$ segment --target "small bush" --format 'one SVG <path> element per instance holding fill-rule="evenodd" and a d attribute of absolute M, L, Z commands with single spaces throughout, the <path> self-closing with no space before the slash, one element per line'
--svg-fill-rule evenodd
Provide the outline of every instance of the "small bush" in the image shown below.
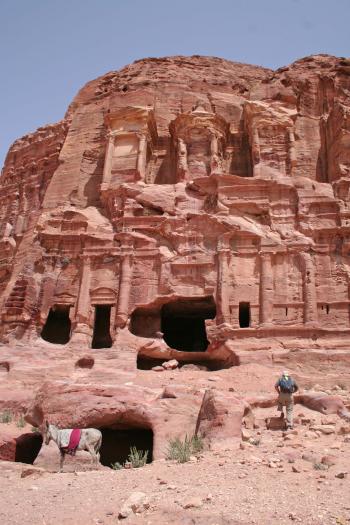
<path fill-rule="evenodd" d="M 36 427 L 31 427 L 31 432 L 36 433 L 41 431 Z"/>
<path fill-rule="evenodd" d="M 195 435 L 191 438 L 192 453 L 195 455 L 196 455 L 203 451 L 204 446 L 202 437 L 201 436 Z"/>
<path fill-rule="evenodd" d="M 147 462 L 148 455 L 148 451 L 145 451 L 139 450 L 135 447 L 130 447 L 130 452 L 128 457 L 128 461 L 132 466 L 134 468 L 139 468 L 144 466 Z"/>
<path fill-rule="evenodd" d="M 178 437 L 170 440 L 169 442 L 167 454 L 167 459 L 179 461 L 177 462 L 180 463 L 188 462 L 191 456 L 200 453 L 203 449 L 203 443 L 202 438 L 198 436 L 194 436 L 190 437 L 190 438 L 186 435 L 183 441 Z"/>
<path fill-rule="evenodd" d="M 13 419 L 13 415 L 12 414 L 9 410 L 6 410 L 0 414 L 0 422 L 3 423 L 11 423 Z"/>
<path fill-rule="evenodd" d="M 113 463 L 110 464 L 112 465 L 110 465 L 113 470 L 119 470 L 123 468 L 123 465 L 121 463 L 117 462 Z"/>
<path fill-rule="evenodd" d="M 24 418 L 23 415 L 20 415 L 19 419 L 18 419 L 16 424 L 18 428 L 22 428 L 25 427 L 26 423 Z"/>

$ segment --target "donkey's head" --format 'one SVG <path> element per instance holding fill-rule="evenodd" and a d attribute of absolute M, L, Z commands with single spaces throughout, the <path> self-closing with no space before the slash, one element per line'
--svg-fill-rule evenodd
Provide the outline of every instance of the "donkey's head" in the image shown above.
<path fill-rule="evenodd" d="M 45 443 L 47 446 L 52 438 L 51 429 L 50 430 L 50 425 L 46 419 L 44 427 L 44 437 Z"/>

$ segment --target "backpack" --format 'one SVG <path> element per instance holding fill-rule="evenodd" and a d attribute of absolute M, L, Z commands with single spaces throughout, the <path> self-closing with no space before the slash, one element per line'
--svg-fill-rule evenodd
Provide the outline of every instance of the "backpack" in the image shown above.
<path fill-rule="evenodd" d="M 293 379 L 289 376 L 289 377 L 282 376 L 279 381 L 279 385 L 282 393 L 294 393 L 295 390 L 294 383 Z"/>

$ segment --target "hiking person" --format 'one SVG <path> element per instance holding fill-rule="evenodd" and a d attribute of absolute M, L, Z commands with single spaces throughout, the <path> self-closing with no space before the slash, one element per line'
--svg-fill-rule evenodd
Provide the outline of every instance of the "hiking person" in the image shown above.
<path fill-rule="evenodd" d="M 281 377 L 277 381 L 275 385 L 275 389 L 278 393 L 278 405 L 277 410 L 281 412 L 281 418 L 285 417 L 284 416 L 283 407 L 286 406 L 286 417 L 287 429 L 293 429 L 293 393 L 297 392 L 299 388 L 296 382 L 291 376 L 288 371 L 283 371 Z"/>

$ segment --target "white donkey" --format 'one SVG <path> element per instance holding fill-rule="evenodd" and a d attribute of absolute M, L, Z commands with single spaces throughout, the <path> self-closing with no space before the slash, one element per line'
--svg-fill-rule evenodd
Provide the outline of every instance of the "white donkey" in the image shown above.
<path fill-rule="evenodd" d="M 85 450 L 89 452 L 92 458 L 92 462 L 97 466 L 100 460 L 100 450 L 102 442 L 102 433 L 97 429 L 91 428 L 81 429 L 81 436 L 77 450 Z M 46 420 L 44 430 L 44 437 L 46 446 L 52 439 L 57 445 L 60 452 L 60 467 L 59 472 L 62 472 L 65 456 L 67 452 L 67 433 L 69 436 L 72 429 L 60 429 L 54 425 L 50 424 Z"/>

